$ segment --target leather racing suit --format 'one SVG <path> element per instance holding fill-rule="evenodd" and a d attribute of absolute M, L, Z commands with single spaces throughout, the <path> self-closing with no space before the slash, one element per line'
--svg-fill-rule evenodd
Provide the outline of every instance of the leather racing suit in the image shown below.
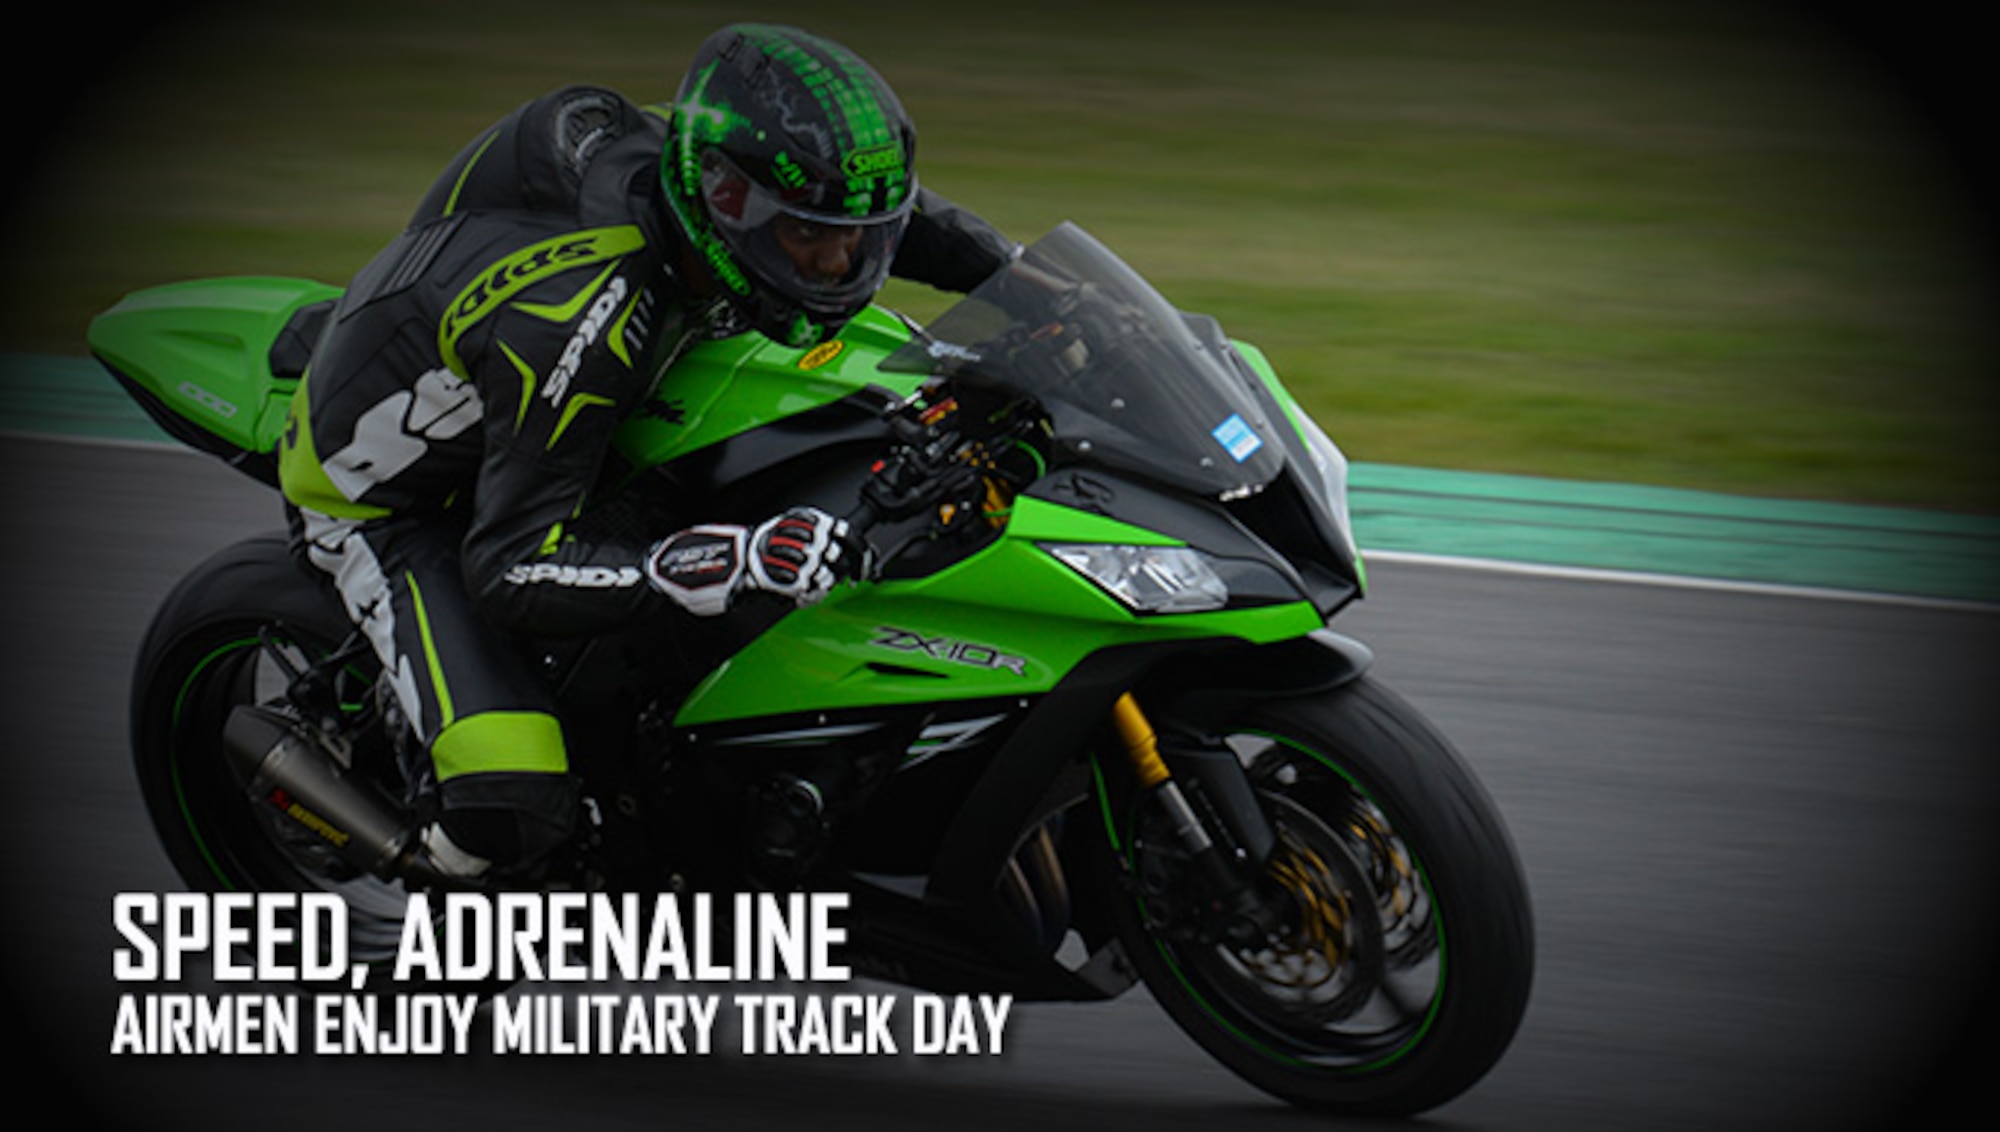
<path fill-rule="evenodd" d="M 619 421 L 648 397 L 661 373 L 691 341 L 735 332 L 727 307 L 697 299 L 685 276 L 685 242 L 659 199 L 665 107 L 640 108 L 611 90 L 575 85 L 529 102 L 474 139 L 437 179 L 405 229 L 356 276 L 335 309 L 294 400 L 280 451 L 280 474 L 305 560 L 331 576 L 351 618 L 366 634 L 401 707 L 433 759 L 446 830 L 457 844 L 499 862 L 532 858 L 566 837 L 577 801 L 550 692 L 508 638 L 590 635 L 648 615 L 670 601 L 643 577 L 647 543 L 594 522 L 581 508 Z M 983 221 L 922 189 L 891 271 L 947 290 L 968 291 L 1008 260 L 1014 246 Z"/>

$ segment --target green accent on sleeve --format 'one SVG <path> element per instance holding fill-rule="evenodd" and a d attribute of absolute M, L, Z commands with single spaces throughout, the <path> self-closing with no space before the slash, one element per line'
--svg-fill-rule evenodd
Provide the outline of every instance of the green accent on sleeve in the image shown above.
<path fill-rule="evenodd" d="M 431 756 L 439 781 L 471 773 L 512 772 L 563 773 L 569 768 L 559 720 L 549 714 L 526 712 L 488 712 L 469 716 L 443 729 L 431 745 Z"/>
<path fill-rule="evenodd" d="M 530 315 L 560 324 L 573 320 L 595 296 L 604 283 L 617 268 L 615 263 L 608 266 L 571 298 L 560 304 L 542 304 L 519 302 L 513 304 L 514 309 Z"/>
<path fill-rule="evenodd" d="M 536 384 L 536 375 L 531 366 L 504 342 L 497 342 L 499 349 L 515 368 L 522 380 L 522 387 L 514 424 L 516 434 L 523 426 L 527 409 L 533 398 Z"/>
<path fill-rule="evenodd" d="M 389 515 L 388 509 L 349 500 L 329 479 L 317 455 L 309 419 L 308 374 L 294 393 L 285 430 L 281 436 L 278 447 L 280 482 L 284 497 L 297 506 L 339 519 L 365 520 Z"/>
<path fill-rule="evenodd" d="M 564 536 L 564 523 L 559 522 L 551 526 L 537 552 L 539 556 L 547 556 L 555 554 L 559 549 Z"/>
<path fill-rule="evenodd" d="M 644 293 L 643 288 L 635 288 L 632 294 L 610 328 L 608 347 L 629 369 L 635 367 L 625 341 L 625 335 L 627 326 L 640 298 Z"/>
<path fill-rule="evenodd" d="M 558 423 L 547 444 L 547 448 L 553 448 L 576 417 L 583 409 L 595 405 L 611 406 L 615 403 L 609 398 L 591 394 L 575 394 L 566 402 Z"/>
<path fill-rule="evenodd" d="M 469 161 L 457 180 L 443 210 L 443 215 L 449 216 L 455 211 L 459 197 L 473 169 L 501 132 L 497 128 L 490 132 Z"/>
<path fill-rule="evenodd" d="M 442 729 L 451 727 L 455 719 L 455 713 L 427 616 L 420 588 L 414 576 L 406 571 L 405 578 L 410 590 L 429 672 L 440 711 Z"/>
<path fill-rule="evenodd" d="M 474 326 L 526 289 L 563 272 L 627 255 L 645 246 L 645 237 L 637 226 L 625 225 L 569 233 L 538 242 L 502 258 L 485 268 L 448 306 L 438 328 L 438 354 L 450 370 L 462 378 L 468 376 L 457 349 L 459 341 Z"/>

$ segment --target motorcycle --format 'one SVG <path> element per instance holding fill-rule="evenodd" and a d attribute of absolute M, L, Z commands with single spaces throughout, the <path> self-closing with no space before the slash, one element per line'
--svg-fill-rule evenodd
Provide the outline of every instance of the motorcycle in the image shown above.
<path fill-rule="evenodd" d="M 857 972 L 918 989 L 1008 992 L 1021 1001 L 1107 1001 L 1139 983 L 1198 1045 L 1256 1087 L 1304 1107 L 1348 1113 L 1411 1114 L 1445 1103 L 1486 1075 L 1512 1040 L 1530 993 L 1534 929 L 1519 858 L 1491 798 L 1440 731 L 1370 674 L 1371 651 L 1327 626 L 1367 585 L 1346 509 L 1346 459 L 1254 348 L 1169 302 L 1094 237 L 1066 223 L 927 326 L 876 305 L 824 345 L 797 351 L 750 334 L 691 347 L 620 430 L 590 507 L 615 508 L 639 530 L 668 531 L 691 520 L 750 520 L 802 501 L 845 516 L 867 551 L 862 573 L 810 607 L 747 600 L 722 618 L 650 622 L 586 641 L 523 641 L 555 693 L 583 803 L 577 836 L 546 863 L 541 885 L 613 892 L 842 891 L 850 896 L 846 959 Z M 339 893 L 349 908 L 350 953 L 364 963 L 393 957 L 409 894 L 444 882 L 419 867 L 414 835 L 435 808 L 433 772 L 332 590 L 276 533 L 222 549 L 177 584 L 146 632 L 133 679 L 130 737 L 145 806 L 178 873 L 195 889 Z M 169 434 L 272 486 L 289 401 L 340 291 L 304 280 L 258 277 L 183 282 L 135 292 L 92 322 L 92 352 Z"/>

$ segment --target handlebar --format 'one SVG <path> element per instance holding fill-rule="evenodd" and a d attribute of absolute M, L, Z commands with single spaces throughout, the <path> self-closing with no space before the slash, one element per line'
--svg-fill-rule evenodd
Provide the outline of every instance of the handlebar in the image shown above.
<path fill-rule="evenodd" d="M 892 434 L 891 451 L 876 463 L 862 486 L 855 507 L 844 516 L 848 540 L 859 553 L 861 575 L 870 577 L 916 540 L 935 533 L 930 527 L 913 535 L 885 553 L 877 551 L 865 536 L 882 524 L 905 520 L 932 509 L 982 496 L 984 479 L 980 470 L 962 459 L 960 435 L 949 426 L 950 414 L 933 408 L 910 416 L 910 402 L 900 402 L 884 414 Z"/>

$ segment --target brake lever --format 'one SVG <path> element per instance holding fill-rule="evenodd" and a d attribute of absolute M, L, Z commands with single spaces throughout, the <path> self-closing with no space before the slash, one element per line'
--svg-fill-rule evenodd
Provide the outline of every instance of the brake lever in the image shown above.
<path fill-rule="evenodd" d="M 884 565 L 917 539 L 936 533 L 928 529 L 904 541 L 889 552 L 880 552 L 866 537 L 870 530 L 886 522 L 899 522 L 972 494 L 981 482 L 980 472 L 948 455 L 955 447 L 956 434 L 938 434 L 927 426 L 919 432 L 918 443 L 899 444 L 891 454 L 877 463 L 861 490 L 856 507 L 845 516 L 849 541 L 863 559 L 862 577 L 872 581 Z"/>
<path fill-rule="evenodd" d="M 881 554 L 867 535 L 880 520 L 879 513 L 864 499 L 841 520 L 845 527 L 840 537 L 843 554 L 852 564 L 848 580 L 868 582 L 877 581 L 887 557 Z"/>

